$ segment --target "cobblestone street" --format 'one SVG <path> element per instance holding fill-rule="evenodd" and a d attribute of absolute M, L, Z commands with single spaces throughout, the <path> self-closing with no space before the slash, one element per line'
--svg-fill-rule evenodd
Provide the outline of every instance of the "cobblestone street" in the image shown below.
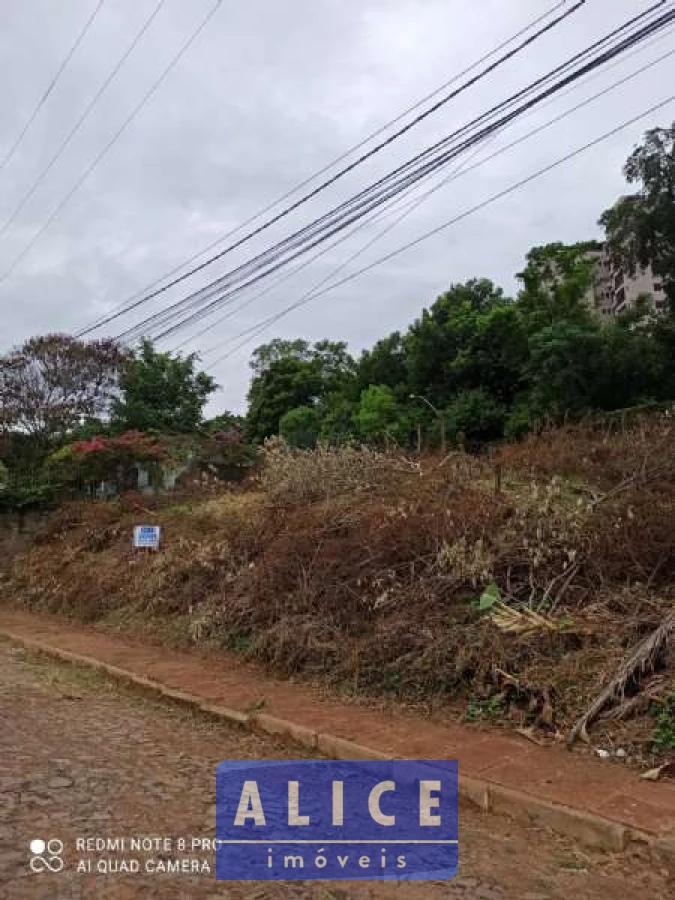
<path fill-rule="evenodd" d="M 0 654 L 0 897 L 9 899 L 145 898 L 167 900 L 174 898 L 315 898 L 340 900 L 365 898 L 500 900 L 554 900 L 558 898 L 642 898 L 652 900 L 673 896 L 667 872 L 652 863 L 646 851 L 621 857 L 589 853 L 538 829 L 529 829 L 467 809 L 460 810 L 460 874 L 452 882 L 398 885 L 318 883 L 220 883 L 215 880 L 215 854 L 209 850 L 185 853 L 211 874 L 162 874 L 163 861 L 181 854 L 152 851 L 131 854 L 140 860 L 140 873 L 95 874 L 97 861 L 108 859 L 113 868 L 124 854 L 77 851 L 76 839 L 144 836 L 215 838 L 215 768 L 222 759 L 298 758 L 298 750 L 208 720 L 189 711 L 137 695 L 95 673 L 49 662 L 2 642 Z M 57 874 L 30 871 L 31 840 L 63 841 L 64 869 Z M 78 860 L 91 861 L 93 874 L 77 871 Z M 153 875 L 145 872 L 146 860 L 152 860 Z"/>

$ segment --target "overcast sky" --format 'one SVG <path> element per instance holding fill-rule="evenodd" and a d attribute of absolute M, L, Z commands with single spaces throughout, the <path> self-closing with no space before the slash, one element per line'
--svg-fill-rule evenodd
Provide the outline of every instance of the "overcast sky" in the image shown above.
<path fill-rule="evenodd" d="M 145 108 L 25 258 L 0 285 L 2 348 L 42 332 L 77 330 L 124 301 L 283 194 L 554 5 L 552 0 L 233 0 L 223 0 L 214 17 Z M 477 276 L 489 277 L 513 294 L 526 251 L 535 244 L 600 237 L 597 217 L 625 188 L 620 166 L 645 130 L 675 119 L 673 104 L 580 157 L 362 277 L 296 311 L 212 370 L 222 388 L 209 409 L 243 409 L 249 376 L 250 349 L 274 336 L 345 340 L 355 353 L 394 329 L 403 329 L 451 283 Z M 462 95 L 417 129 L 289 218 L 187 284 L 191 289 L 220 274 L 342 200 L 649 5 L 637 0 L 588 0 L 582 10 L 491 78 Z M 359 258 L 352 268 L 363 265 L 474 205 L 668 96 L 675 81 L 675 55 L 564 121 L 442 188 Z M 166 0 L 154 22 L 69 147 L 10 227 L 0 234 L 0 278 L 213 5 L 213 0 Z M 106 0 L 93 26 L 11 161 L 0 173 L 0 228 L 22 199 L 159 0 Z M 94 7 L 97 0 L 0 0 L 0 160 L 5 156 Z M 387 218 L 363 230 L 294 277 L 232 316 L 182 348 L 206 352 L 297 299 L 393 219 Z M 523 120 L 484 150 L 490 153 L 674 47 L 673 34 Z M 151 312 L 182 295 L 174 290 L 146 308 Z M 194 327 L 161 345 L 172 349 L 198 329 Z M 113 335 L 134 321 L 125 319 L 108 326 Z M 220 354 L 204 352 L 203 367 Z"/>

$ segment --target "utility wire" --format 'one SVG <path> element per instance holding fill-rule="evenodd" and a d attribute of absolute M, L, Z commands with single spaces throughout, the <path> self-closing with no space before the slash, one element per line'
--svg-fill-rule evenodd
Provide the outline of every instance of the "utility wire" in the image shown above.
<path fill-rule="evenodd" d="M 210 243 L 146 286 L 132 295 L 123 303 L 113 309 L 112 313 L 123 313 L 135 299 L 142 298 L 168 279 L 248 226 L 268 213 L 369 143 L 463 77 L 487 61 L 530 30 L 567 5 L 568 0 L 561 0 L 556 5 L 535 19 L 481 58 L 448 80 L 395 117 L 381 126 L 285 193 L 229 231 Z M 108 322 L 102 317 L 83 331 L 77 334 L 81 336 Z"/>
<path fill-rule="evenodd" d="M 74 55 L 93 24 L 106 0 L 100 0 L 65 57 L 34 110 L 17 137 L 10 149 L 0 163 L 0 173 L 13 157 L 16 151 L 51 94 L 68 64 Z"/>
<path fill-rule="evenodd" d="M 30 188 L 0 228 L 0 236 L 4 235 L 9 227 L 24 208 L 26 203 L 30 200 L 91 113 L 110 84 L 119 72 L 154 20 L 167 0 L 159 0 L 158 4 L 139 30 L 126 50 L 90 101 L 81 115 L 46 166 L 40 173 Z"/>
<path fill-rule="evenodd" d="M 262 331 L 292 311 L 319 297 L 324 295 L 368 272 L 397 256 L 418 245 L 444 230 L 461 221 L 523 187 L 605 141 L 675 101 L 675 94 L 671 96 L 572 152 L 558 159 L 505 189 L 495 194 L 461 214 L 445 222 L 414 240 L 399 247 L 333 284 L 307 297 L 303 297 L 258 325 L 241 332 L 235 339 L 246 335 L 250 335 L 229 352 L 219 357 L 210 364 L 210 370 L 224 360 L 230 357 L 249 342 L 259 336 Z"/>
<path fill-rule="evenodd" d="M 405 175 L 405 171 L 439 147 L 443 147 L 459 135 L 470 132 L 473 127 L 532 91 L 534 87 L 546 83 L 555 75 L 568 69 L 572 62 L 588 55 L 591 50 L 606 43 L 610 37 L 626 29 L 627 23 L 570 60 L 461 129 L 438 142 L 372 185 L 288 238 L 184 299 L 178 301 L 163 311 L 152 315 L 117 337 L 127 339 L 136 333 L 148 334 L 146 326 L 153 323 L 166 323 L 180 315 L 184 316 L 179 323 L 153 336 L 161 338 L 203 315 L 219 303 L 220 298 L 204 306 L 205 300 L 226 284 L 231 284 L 233 279 L 240 280 L 263 266 L 275 261 L 281 254 L 297 247 L 304 241 L 304 248 L 284 261 L 289 262 L 349 224 L 405 187 L 443 165 L 474 144 L 542 100 L 611 59 L 675 19 L 675 12 L 671 12 L 638 31 L 553 86 L 540 95 L 456 147 L 444 152 L 441 156 L 421 166 L 411 175 Z M 282 262 L 242 286 L 247 287 L 280 268 Z M 323 229 L 323 238 L 311 241 L 319 228 Z M 184 315 L 190 309 L 201 305 L 192 315 Z M 386 184 L 399 175 L 397 183 Z"/>
<path fill-rule="evenodd" d="M 287 263 L 318 243 L 350 224 L 355 218 L 364 214 L 364 207 L 370 205 L 370 209 L 387 199 L 417 179 L 443 165 L 474 144 L 479 140 L 483 140 L 497 128 L 502 127 L 528 109 L 545 99 L 588 72 L 614 58 L 619 54 L 673 21 L 675 12 L 669 13 L 625 39 L 617 45 L 590 62 L 503 118 L 467 140 L 457 148 L 447 151 L 439 158 L 425 164 L 412 174 L 400 178 L 393 187 L 380 190 L 375 199 L 367 198 L 357 207 L 356 215 L 348 207 L 357 199 L 372 192 L 372 187 L 364 190 L 357 197 L 347 201 L 335 210 L 295 234 L 285 241 L 262 254 L 193 295 L 174 304 L 169 309 L 150 317 L 123 334 L 122 337 L 127 338 L 136 331 L 147 335 L 147 331 L 140 332 L 141 328 L 154 321 L 167 321 L 167 316 L 176 316 L 189 302 L 193 304 L 204 298 L 204 292 L 213 291 L 236 275 L 249 274 L 256 266 L 260 268 L 262 259 L 266 265 L 278 258 L 282 249 L 286 249 L 300 238 L 314 237 L 311 231 L 341 210 L 345 210 L 336 218 L 339 224 L 326 234 L 324 229 L 323 237 L 311 243 L 285 261 Z M 157 337 L 163 337 L 197 318 L 202 316 L 222 300 L 217 299 L 183 318 L 179 323 L 164 330 Z M 274 272 L 285 263 L 280 263 L 267 270 L 261 275 L 246 283 L 245 287 Z M 533 84 L 537 85 L 550 80 L 551 75 L 569 67 L 569 61 Z M 500 109 L 513 103 L 512 97 L 494 109 Z M 403 171 L 411 165 L 406 163 L 392 174 Z M 532 85 L 514 97 L 521 96 L 531 91 Z M 436 147 L 441 146 L 450 140 L 451 136 L 437 143 Z M 588 50 L 576 55 L 575 60 L 588 54 Z M 596 43 L 593 47 L 608 42 L 606 38 Z M 417 159 L 426 157 L 428 150 L 418 155 Z M 391 173 L 377 184 L 381 184 L 391 178 Z M 457 133 L 466 132 L 471 126 L 466 126 Z M 493 112 L 491 112 L 474 121 L 481 121 Z M 620 32 L 628 26 L 624 25 L 616 31 Z"/>
<path fill-rule="evenodd" d="M 171 350 L 175 352 L 191 341 L 196 339 L 239 312 L 256 300 L 261 298 L 306 267 L 351 237 L 357 232 L 390 214 L 394 206 L 402 206 L 403 211 L 394 221 L 333 270 L 330 274 L 312 287 L 310 293 L 322 286 L 359 256 L 419 206 L 430 194 L 439 189 L 447 182 L 463 175 L 468 162 L 482 150 L 482 144 L 468 159 L 433 188 L 421 196 L 408 201 L 401 205 L 399 198 L 383 210 L 378 211 L 372 218 L 361 222 L 348 233 L 329 245 L 261 292 L 249 298 L 238 306 L 231 309 L 215 322 L 194 334 Z M 204 351 L 200 351 L 200 358 L 219 349 L 233 341 L 232 337 L 225 341 L 221 341 Z"/>
<path fill-rule="evenodd" d="M 568 68 L 573 60 L 589 54 L 591 47 L 572 60 L 547 75 L 436 144 L 421 153 L 386 176 L 283 241 L 218 279 L 160 312 L 150 316 L 117 337 L 126 340 L 137 333 L 148 334 L 146 326 L 164 324 L 194 308 L 202 305 L 202 309 L 182 319 L 180 326 L 199 317 L 221 302 L 223 297 L 230 297 L 232 292 L 204 307 L 203 303 L 233 279 L 240 280 L 251 272 L 277 259 L 282 254 L 305 242 L 304 252 L 322 241 L 318 240 L 307 243 L 320 229 L 324 229 L 323 240 L 335 233 L 418 180 L 426 177 L 437 168 L 480 140 L 485 139 L 493 131 L 524 111 L 527 105 L 493 125 L 431 163 L 418 169 L 413 176 L 405 178 L 400 175 L 435 149 L 468 132 L 478 124 L 524 96 L 539 84 L 544 83 L 561 70 Z M 274 266 L 262 275 L 247 282 L 241 289 L 245 288 L 280 268 L 281 264 Z M 178 329 L 173 326 L 154 337 L 163 337 Z M 387 185 L 396 176 L 401 176 L 395 186 Z M 572 78 L 577 78 L 584 74 L 584 70 L 576 72 Z M 286 259 L 286 263 L 300 255 L 301 251 Z M 342 224 L 326 232 L 326 227 L 335 226 L 336 221 Z M 548 95 L 542 94 L 533 102 L 538 102 Z M 566 82 L 557 85 L 553 90 L 559 90 Z M 610 38 L 606 37 L 600 44 L 604 43 Z M 592 64 L 597 66 L 602 59 Z M 357 215 L 352 214 L 358 209 Z"/>
<path fill-rule="evenodd" d="M 412 213 L 426 200 L 448 184 L 483 166 L 487 163 L 563 120 L 583 108 L 612 92 L 675 54 L 674 48 L 646 64 L 558 115 L 480 160 L 472 165 L 464 165 L 443 178 L 440 182 L 407 204 L 403 212 L 373 238 L 339 265 L 326 277 L 311 288 L 302 298 L 307 298 L 350 264 Z M 277 286 L 277 282 L 268 289 L 246 300 L 213 323 L 172 349 L 176 350 L 225 321 Z M 238 335 L 222 341 L 203 351 L 202 356 L 209 354 L 237 340 Z M 335 244 L 315 256 L 310 262 L 334 248 Z M 296 274 L 297 268 L 290 275 Z"/>
<path fill-rule="evenodd" d="M 419 198 L 405 204 L 406 212 L 395 224 L 401 221 L 430 196 L 452 181 L 482 166 L 487 162 L 562 120 L 580 109 L 611 92 L 644 72 L 649 70 L 674 54 L 675 49 L 660 56 L 573 107 L 529 132 L 515 141 L 503 147 L 469 167 L 464 164 Z M 369 219 L 360 223 L 346 235 L 329 245 L 261 292 L 257 293 L 221 317 L 186 338 L 170 350 L 175 352 L 213 329 L 278 286 L 351 237 L 358 231 L 389 214 L 392 206 L 400 205 L 398 199 Z M 616 61 L 606 69 L 611 69 L 623 63 L 626 59 L 643 52 L 668 36 L 665 33 Z M 574 92 L 605 73 L 604 71 L 596 71 L 580 83 L 563 92 L 562 97 Z M 201 352 L 202 356 L 219 349 L 230 341 L 225 340 Z M 542 108 L 549 106 L 559 98 L 553 97 L 543 104 Z M 347 260 L 347 264 L 362 253 L 361 249 Z M 377 240 L 391 229 L 387 227 L 384 231 L 379 233 Z M 344 268 L 342 264 L 332 274 Z M 471 155 L 470 159 L 477 155 L 480 150 Z M 534 110 L 524 116 L 529 116 Z"/>
<path fill-rule="evenodd" d="M 277 279 L 262 291 L 252 296 L 238 306 L 231 309 L 224 315 L 186 338 L 180 343 L 171 348 L 171 352 L 176 352 L 189 343 L 211 331 L 220 324 L 235 315 L 242 309 L 264 296 L 306 268 L 338 246 L 348 240 L 360 231 L 389 214 L 394 206 L 401 206 L 399 197 L 377 212 L 370 218 L 361 221 L 346 234 L 324 247 L 317 253 Z M 204 351 L 200 351 L 200 355 L 204 355 L 218 349 L 223 345 L 223 341 Z M 412 201 L 410 199 L 402 206 L 408 209 L 413 204 L 417 203 L 416 199 Z M 477 153 L 483 148 L 479 147 Z M 330 276 L 334 275 L 335 271 Z"/>
<path fill-rule="evenodd" d="M 190 36 L 183 44 L 153 84 L 113 136 L 86 169 L 63 199 L 52 212 L 46 221 L 36 233 L 26 246 L 0 277 L 0 283 L 6 280 L 50 226 L 70 200 L 97 167 L 118 140 L 156 92 L 169 74 L 206 26 L 221 5 L 222 0 L 216 0 L 216 4 L 211 9 Z"/>
<path fill-rule="evenodd" d="M 587 0 L 577 0 L 575 5 L 550 22 L 453 91 L 443 97 L 404 126 L 363 154 L 295 202 L 206 261 L 157 289 L 129 304 L 123 309 L 104 317 L 95 327 L 107 324 L 122 315 L 143 304 L 196 274 L 266 230 L 312 199 L 416 126 L 445 105 L 498 68 L 580 9 Z M 94 329 L 90 327 L 78 333 L 81 337 Z M 657 6 L 666 1 L 662 0 Z"/>

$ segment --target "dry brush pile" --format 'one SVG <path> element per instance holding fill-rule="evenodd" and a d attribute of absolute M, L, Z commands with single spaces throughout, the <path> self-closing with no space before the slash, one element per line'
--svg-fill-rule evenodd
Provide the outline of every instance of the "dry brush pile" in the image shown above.
<path fill-rule="evenodd" d="M 127 497 L 114 504 L 72 504 L 54 516 L 35 547 L 16 560 L 1 589 L 6 600 L 91 621 L 152 623 L 157 633 L 169 633 L 239 651 L 286 674 L 303 673 L 360 693 L 384 694 L 423 704 L 462 700 L 472 718 L 492 718 L 566 734 L 606 684 L 613 688 L 593 716 L 596 739 L 613 739 L 646 759 L 653 748 L 653 717 L 641 714 L 663 706 L 675 689 L 675 656 L 670 625 L 619 682 L 611 683 L 635 648 L 667 620 L 675 602 L 675 426 L 671 417 L 654 415 L 632 423 L 551 430 L 483 459 L 454 452 L 444 459 L 416 461 L 356 448 L 293 452 L 275 441 L 267 446 L 259 476 L 242 491 L 183 506 L 165 499 L 152 511 L 152 521 L 164 525 L 165 547 L 156 554 L 131 551 L 131 526 L 149 518 L 146 499 Z"/>

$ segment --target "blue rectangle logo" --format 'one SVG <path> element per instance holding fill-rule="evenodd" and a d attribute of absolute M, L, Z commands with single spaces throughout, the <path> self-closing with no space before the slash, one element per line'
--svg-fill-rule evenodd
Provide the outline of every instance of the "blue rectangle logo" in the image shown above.
<path fill-rule="evenodd" d="M 456 761 L 339 761 L 309 760 L 301 761 L 225 761 L 218 766 L 216 781 L 216 875 L 218 880 L 446 880 L 455 876 L 458 866 L 458 766 Z"/>

